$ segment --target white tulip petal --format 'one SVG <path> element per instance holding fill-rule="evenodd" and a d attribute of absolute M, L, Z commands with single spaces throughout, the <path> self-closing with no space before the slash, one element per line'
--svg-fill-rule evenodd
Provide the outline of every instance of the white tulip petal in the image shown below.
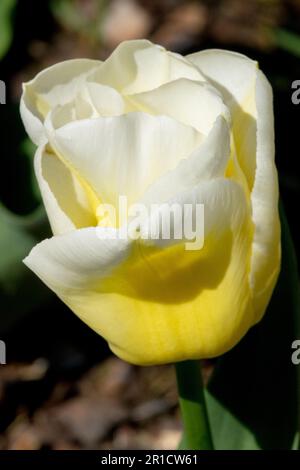
<path fill-rule="evenodd" d="M 84 119 L 91 119 L 98 116 L 93 106 L 86 100 L 79 95 L 74 99 L 74 100 L 62 106 L 56 106 L 51 114 L 52 118 L 52 123 L 54 128 L 59 128 L 71 122 L 72 122 Z M 46 126 L 47 119 L 46 117 L 45 124 Z"/>
<path fill-rule="evenodd" d="M 34 144 L 38 146 L 46 144 L 47 140 L 43 124 L 41 118 L 36 116 L 33 111 L 31 104 L 28 97 L 28 92 L 23 89 L 23 95 L 20 102 L 20 113 L 22 120 L 23 124 L 28 135 Z"/>
<path fill-rule="evenodd" d="M 49 152 L 43 147 L 38 147 L 35 157 L 35 170 L 40 189 L 51 227 L 54 234 L 60 234 L 69 232 L 78 228 L 85 227 L 98 224 L 92 211 L 88 200 L 84 190 L 75 176 L 55 154 Z"/>
<path fill-rule="evenodd" d="M 203 181 L 192 187 L 182 192 L 178 192 L 170 199 L 155 207 L 149 218 L 143 222 L 140 229 L 141 237 L 158 246 L 167 246 L 174 243 L 180 243 L 180 238 L 174 238 L 174 235 L 182 233 L 184 236 L 185 222 L 190 226 L 191 223 L 201 231 L 203 227 L 204 245 L 206 240 L 210 240 L 213 234 L 214 244 L 219 239 L 226 230 L 230 229 L 239 230 L 241 227 L 241 220 L 246 221 L 246 214 L 250 215 L 243 190 L 239 184 L 225 178 L 218 178 L 208 181 Z M 200 212 L 197 213 L 197 205 L 203 204 L 204 214 L 204 219 L 200 219 Z M 170 231 L 171 237 L 167 240 L 164 235 L 168 234 L 168 229 L 165 233 L 162 231 L 168 227 L 169 222 L 171 229 Z M 158 229 L 155 240 L 151 240 L 150 235 L 156 226 Z M 184 210 L 190 218 L 188 221 L 184 221 Z M 174 216 L 169 216 L 172 206 L 174 209 Z M 187 240 L 183 235 L 182 240 Z M 198 221 L 195 220 L 199 217 Z"/>
<path fill-rule="evenodd" d="M 188 55 L 186 58 L 199 67 L 201 71 L 214 85 L 219 90 L 229 103 L 232 101 L 241 104 L 249 92 L 249 85 L 255 78 L 258 66 L 257 62 L 242 54 L 230 51 L 214 49 L 209 49 Z"/>
<path fill-rule="evenodd" d="M 125 103 L 123 98 L 121 94 L 116 90 L 108 86 L 99 84 L 88 80 L 86 83 L 86 85 L 91 104 L 94 108 L 99 116 L 117 116 L 123 114 L 125 111 Z"/>
<path fill-rule="evenodd" d="M 193 63 L 198 66 L 201 71 L 221 93 L 225 103 L 230 108 L 233 124 L 233 131 L 238 159 L 242 169 L 248 181 L 250 189 L 252 188 L 255 173 L 256 161 L 255 155 L 256 151 L 256 122 L 257 116 L 255 102 L 255 86 L 258 69 L 258 63 L 243 55 L 229 51 L 217 50 L 212 49 L 189 55 L 187 58 Z"/>
<path fill-rule="evenodd" d="M 42 279 L 45 284 L 60 296 L 67 293 L 72 294 L 84 289 L 96 289 L 99 285 L 99 281 L 110 273 L 113 268 L 118 265 L 125 259 L 129 252 L 130 246 L 130 242 L 118 238 L 118 231 L 114 229 L 110 229 L 90 227 L 77 230 L 67 234 L 59 235 L 43 241 L 34 247 L 28 256 L 24 259 L 24 263 L 37 275 Z"/>
<path fill-rule="evenodd" d="M 188 59 L 195 63 L 220 91 L 232 113 L 234 138 L 238 158 L 248 182 L 251 193 L 252 217 L 254 228 L 254 235 L 250 276 L 250 283 L 253 292 L 255 309 L 259 313 L 258 320 L 263 316 L 273 286 L 277 279 L 280 254 L 280 229 L 278 213 L 278 188 L 277 173 L 274 161 L 275 150 L 274 143 L 274 129 L 271 87 L 255 62 L 242 55 L 227 51 L 210 50 L 190 55 Z"/>
<path fill-rule="evenodd" d="M 183 57 L 165 50 L 163 47 L 156 45 L 146 40 L 137 40 L 135 41 L 126 41 L 122 43 L 115 49 L 111 55 L 92 75 L 93 81 L 113 87 L 125 94 L 139 93 L 153 89 L 160 86 L 165 83 L 180 78 L 188 78 L 192 80 L 205 80 L 197 68 Z"/>
<path fill-rule="evenodd" d="M 84 86 L 74 98 L 73 100 L 63 105 L 59 105 L 53 108 L 51 115 L 52 125 L 55 129 L 59 128 L 71 122 L 78 121 L 84 119 L 93 119 L 99 117 L 118 116 L 127 111 L 127 105 L 123 98 L 117 91 L 110 87 L 87 81 Z"/>
<path fill-rule="evenodd" d="M 175 168 L 179 161 L 193 152 L 199 145 L 203 137 L 194 129 L 165 116 L 153 116 L 143 113 L 130 113 L 116 117 L 108 117 L 74 122 L 55 130 L 53 126 L 55 114 L 46 121 L 49 141 L 57 153 L 79 174 L 86 180 L 102 202 L 114 204 L 116 207 L 119 195 L 127 195 L 129 204 L 138 200 L 142 195 L 148 186 L 164 173 L 171 169 Z"/>
<path fill-rule="evenodd" d="M 62 62 L 54 65 L 42 71 L 31 81 L 23 85 L 23 94 L 21 99 L 20 110 L 22 119 L 26 130 L 33 142 L 37 145 L 44 144 L 46 140 L 43 128 L 43 121 L 49 110 L 58 105 L 62 105 L 74 99 L 89 73 L 99 65 L 101 61 L 97 61 L 86 59 L 75 59 Z"/>
<path fill-rule="evenodd" d="M 278 181 L 277 172 L 274 160 L 275 151 L 273 105 L 272 90 L 270 85 L 262 72 L 260 70 L 257 75 L 256 90 L 257 122 L 257 154 L 255 178 L 253 188 L 251 195 L 252 209 L 252 217 L 255 227 L 252 256 L 251 271 L 251 284 L 257 305 L 257 311 L 263 313 L 269 299 L 263 295 L 270 290 L 270 285 L 274 284 L 278 274 L 280 254 L 280 227 L 278 211 Z"/>
<path fill-rule="evenodd" d="M 185 191 L 196 186 L 202 181 L 213 179 L 224 176 L 230 153 L 230 130 L 227 122 L 224 117 L 219 116 L 215 122 L 209 134 L 200 145 L 188 158 L 181 160 L 175 169 L 164 174 L 149 187 L 142 198 L 142 202 L 148 204 L 162 202 L 172 198 L 177 194 Z"/>
<path fill-rule="evenodd" d="M 221 95 L 209 84 L 205 82 L 194 81 L 182 78 L 161 86 L 151 91 L 133 95 L 130 95 L 130 99 L 138 106 L 142 106 L 144 110 L 153 114 L 163 114 L 173 118 L 185 124 L 193 127 L 203 134 L 207 135 L 218 116 L 221 115 L 225 116 L 228 121 L 230 121 L 230 114 L 228 109 L 224 104 Z"/>

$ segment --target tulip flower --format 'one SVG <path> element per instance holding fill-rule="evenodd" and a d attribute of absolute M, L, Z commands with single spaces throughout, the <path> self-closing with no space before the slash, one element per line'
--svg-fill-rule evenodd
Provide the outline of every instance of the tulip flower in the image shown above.
<path fill-rule="evenodd" d="M 274 138 L 271 88 L 256 62 L 233 52 L 209 50 L 183 57 L 146 41 L 129 41 L 120 45 L 105 62 L 80 59 L 63 62 L 46 69 L 25 85 L 21 105 L 21 114 L 28 133 L 38 147 L 35 157 L 35 170 L 54 236 L 38 244 L 24 261 L 79 317 L 107 340 L 113 352 L 129 362 L 144 365 L 218 356 L 233 347 L 251 327 L 261 319 L 270 298 L 279 270 L 280 255 L 277 176 L 274 160 Z M 126 195 L 128 203 L 185 204 L 203 203 L 205 214 L 204 244 L 201 249 L 188 251 L 182 242 L 137 239 L 125 240 L 117 236 L 122 227 L 101 223 L 97 214 L 103 203 L 117 207 L 119 195 Z M 140 231 L 147 224 L 147 220 L 141 224 Z"/>
<path fill-rule="evenodd" d="M 262 318 L 276 282 L 280 264 L 280 228 L 278 212 L 278 183 L 274 157 L 274 131 L 271 87 L 255 61 L 237 53 L 220 50 L 206 50 L 184 57 L 144 40 L 123 42 L 105 62 L 81 59 L 65 61 L 43 71 L 25 85 L 21 102 L 21 115 L 28 134 L 38 147 L 35 156 L 35 172 L 54 236 L 34 246 L 24 263 L 86 323 L 107 340 L 112 351 L 124 360 L 141 366 L 215 357 L 229 350 Z M 196 249 L 188 249 L 184 239 L 165 238 L 156 223 L 155 237 L 146 237 L 158 215 L 164 220 L 172 203 L 182 207 L 189 204 L 192 214 L 198 204 L 204 208 L 203 244 Z M 156 213 L 142 218 L 131 216 L 119 223 L 102 210 L 109 204 L 119 215 L 121 195 L 131 205 L 138 204 L 148 208 L 155 204 Z M 130 222 L 135 237 L 122 237 Z M 171 234 L 180 226 L 182 218 L 171 224 Z"/>

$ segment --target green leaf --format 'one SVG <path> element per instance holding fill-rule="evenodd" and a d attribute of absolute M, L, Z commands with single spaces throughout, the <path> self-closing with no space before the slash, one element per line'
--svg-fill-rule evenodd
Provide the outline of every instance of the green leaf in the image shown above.
<path fill-rule="evenodd" d="M 10 46 L 13 36 L 13 27 L 12 22 L 13 12 L 16 4 L 16 0 L 1 0 L 0 3 L 0 59 L 4 57 Z"/>
<path fill-rule="evenodd" d="M 47 227 L 47 219 L 43 208 L 39 209 L 32 214 L 25 217 L 15 215 L 10 212 L 0 203 L 0 334 L 5 333 L 22 317 L 49 296 L 49 291 L 27 267 L 22 262 L 23 258 L 27 255 L 33 246 L 42 238 L 46 237 Z"/>
<path fill-rule="evenodd" d="M 280 48 L 296 56 L 296 57 L 300 57 L 300 36 L 296 34 L 281 28 L 276 28 L 272 31 L 273 39 L 274 43 Z"/>
<path fill-rule="evenodd" d="M 279 279 L 266 313 L 262 321 L 250 330 L 244 339 L 232 350 L 220 358 L 207 390 L 207 402 L 215 449 L 291 449 L 298 446 L 300 391 L 300 366 L 293 365 L 291 359 L 292 351 L 291 346 L 293 341 L 300 338 L 300 331 L 299 327 L 300 315 L 299 285 L 296 258 L 287 222 L 281 206 L 282 242 L 282 265 Z"/>
<path fill-rule="evenodd" d="M 81 5 L 80 2 L 75 2 L 72 0 L 50 0 L 50 8 L 54 16 L 59 22 L 72 31 L 76 32 L 93 41 L 94 40 L 99 41 L 102 37 L 102 23 L 106 13 L 106 9 L 109 2 L 106 0 L 97 0 L 97 2 L 93 2 L 92 11 L 87 11 L 89 10 L 82 7 L 85 5 Z"/>

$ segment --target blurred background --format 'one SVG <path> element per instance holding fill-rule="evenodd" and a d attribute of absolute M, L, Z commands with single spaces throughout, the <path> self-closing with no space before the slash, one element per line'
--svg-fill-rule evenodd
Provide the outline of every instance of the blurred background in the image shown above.
<path fill-rule="evenodd" d="M 122 40 L 137 38 L 147 38 L 171 50 L 185 54 L 212 47 L 232 49 L 257 59 L 273 86 L 276 127 L 276 158 L 280 176 L 281 193 L 299 259 L 300 248 L 297 227 L 298 217 L 294 209 L 300 193 L 299 154 L 300 107 L 291 103 L 292 82 L 300 78 L 300 0 L 110 0 L 0 0 L 0 79 L 6 83 L 6 105 L 0 105 L 1 166 L 0 175 L 0 337 L 7 345 L 7 365 L 0 365 L 0 449 L 78 449 L 129 448 L 167 449 L 176 447 L 180 436 L 180 421 L 174 375 L 171 366 L 144 368 L 136 368 L 112 357 L 104 341 L 81 322 L 22 265 L 21 261 L 35 243 L 50 233 L 33 172 L 33 146 L 27 138 L 20 119 L 18 108 L 22 82 L 30 79 L 43 68 L 60 61 L 77 57 L 105 59 Z M 215 363 L 207 361 L 204 370 L 207 379 Z"/>

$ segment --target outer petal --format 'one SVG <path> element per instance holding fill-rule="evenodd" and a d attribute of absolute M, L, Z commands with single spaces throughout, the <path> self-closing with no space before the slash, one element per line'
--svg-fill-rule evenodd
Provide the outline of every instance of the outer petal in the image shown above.
<path fill-rule="evenodd" d="M 122 116 L 83 120 L 68 124 L 58 129 L 52 128 L 57 118 L 54 114 L 52 122 L 50 114 L 47 123 L 49 141 L 57 153 L 73 167 L 90 185 L 102 202 L 113 204 L 118 207 L 118 195 L 127 195 L 129 204 L 138 200 L 144 192 L 147 186 L 157 179 L 163 173 L 176 166 L 179 160 L 189 155 L 200 143 L 202 139 L 202 135 L 192 128 L 179 123 L 172 119 L 165 116 L 153 116 L 143 113 L 130 113 Z"/>
<path fill-rule="evenodd" d="M 240 54 L 228 51 L 218 50 L 207 50 L 187 56 L 190 61 L 199 67 L 201 71 L 222 94 L 224 100 L 231 112 L 233 123 L 233 131 L 236 150 L 239 162 L 251 188 L 253 184 L 256 164 L 256 123 L 255 86 L 258 67 L 258 63 Z"/>
<path fill-rule="evenodd" d="M 272 100 L 272 90 L 270 85 L 263 73 L 259 71 L 256 84 L 257 129 L 257 154 L 255 178 L 251 196 L 252 208 L 252 216 L 255 227 L 251 268 L 251 284 L 253 288 L 255 306 L 257 314 L 257 320 L 259 320 L 264 312 L 277 279 L 279 271 L 281 254 L 280 239 L 280 226 L 278 210 L 278 179 L 274 159 L 275 150 L 274 145 L 274 124 Z"/>
<path fill-rule="evenodd" d="M 57 105 L 62 105 L 74 99 L 87 76 L 92 70 L 99 66 L 100 62 L 87 59 L 74 59 L 56 64 L 42 71 L 33 80 L 23 85 L 23 93 L 20 106 L 21 115 L 25 128 L 31 139 L 37 146 L 46 142 L 43 126 L 44 119 L 50 109 Z"/>
<path fill-rule="evenodd" d="M 189 60 L 198 65 L 201 70 L 222 92 L 226 102 L 232 111 L 234 137 L 238 158 L 247 178 L 251 193 L 252 217 L 255 228 L 250 276 L 250 280 L 253 292 L 253 300 L 258 322 L 264 312 L 276 281 L 280 265 L 280 227 L 278 211 L 278 185 L 277 174 L 274 159 L 275 152 L 274 143 L 274 124 L 272 102 L 272 90 L 262 72 L 258 70 L 257 63 L 242 55 L 227 51 L 209 50 L 188 56 Z"/>
<path fill-rule="evenodd" d="M 69 232 L 78 228 L 96 225 L 97 223 L 85 191 L 77 178 L 53 152 L 48 151 L 42 146 L 37 149 L 35 157 L 35 170 L 44 203 L 53 233 L 58 234 Z"/>
<path fill-rule="evenodd" d="M 113 52 L 111 56 L 103 63 L 90 78 L 96 82 L 113 87 L 125 94 L 139 93 L 153 89 L 163 84 L 179 78 L 188 78 L 192 80 L 201 80 L 205 81 L 199 70 L 181 56 L 167 51 L 162 47 L 154 44 L 146 40 L 136 40 L 122 42 Z"/>
<path fill-rule="evenodd" d="M 88 295 L 90 289 L 93 290 L 105 276 L 108 276 L 115 266 L 122 262 L 127 254 L 130 245 L 127 240 L 122 240 L 118 239 L 118 231 L 114 229 L 110 229 L 90 227 L 77 230 L 67 234 L 52 237 L 51 239 L 47 239 L 34 247 L 29 255 L 23 262 L 34 271 L 47 285 L 59 295 L 71 295 L 82 292 Z M 102 238 L 99 236 L 100 230 L 103 234 Z"/>
<path fill-rule="evenodd" d="M 185 251 L 182 244 L 162 249 L 137 241 L 133 245 L 123 240 L 118 240 L 108 239 L 98 239 L 97 234 L 98 229 L 84 229 L 45 241 L 36 246 L 25 260 L 26 264 L 78 314 L 85 322 L 108 340 L 111 348 L 117 355 L 131 362 L 143 365 L 219 355 L 234 345 L 252 324 L 251 295 L 248 280 L 251 240 L 247 205 L 240 186 L 227 180 L 217 180 L 204 183 L 185 196 L 205 205 L 208 220 L 204 249 L 196 251 Z"/>

